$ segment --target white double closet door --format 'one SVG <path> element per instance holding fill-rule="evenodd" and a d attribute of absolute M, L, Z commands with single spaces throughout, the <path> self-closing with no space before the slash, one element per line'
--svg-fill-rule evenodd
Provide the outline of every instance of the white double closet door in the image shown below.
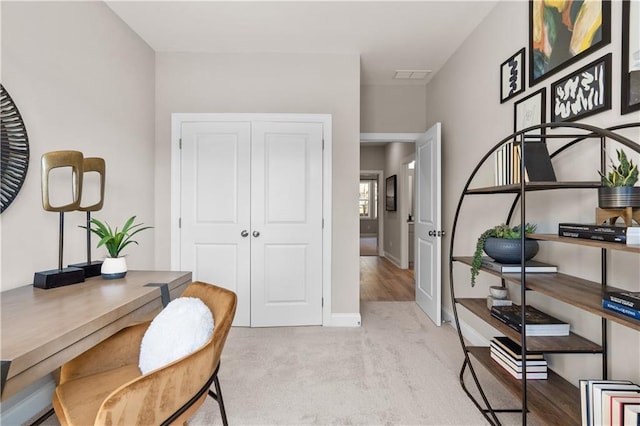
<path fill-rule="evenodd" d="M 234 326 L 253 326 L 322 325 L 322 199 L 323 181 L 322 152 L 323 124 L 319 123 L 264 122 L 260 121 L 232 122 L 182 122 L 181 131 L 180 269 L 192 271 L 194 280 L 212 283 L 236 291 L 238 303 Z"/>

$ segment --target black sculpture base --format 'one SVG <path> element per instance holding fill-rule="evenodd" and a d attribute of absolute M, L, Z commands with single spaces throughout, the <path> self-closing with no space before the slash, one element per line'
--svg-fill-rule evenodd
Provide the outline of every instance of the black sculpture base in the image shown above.
<path fill-rule="evenodd" d="M 71 268 L 79 268 L 84 270 L 84 277 L 87 278 L 93 277 L 101 275 L 101 271 L 102 261 L 93 261 L 89 263 L 85 262 L 83 263 L 73 264 L 67 265 Z"/>
<path fill-rule="evenodd" d="M 37 272 L 34 275 L 34 287 L 45 289 L 49 289 L 67 285 L 79 283 L 85 280 L 84 270 L 80 268 L 70 267 L 66 268 Z"/>

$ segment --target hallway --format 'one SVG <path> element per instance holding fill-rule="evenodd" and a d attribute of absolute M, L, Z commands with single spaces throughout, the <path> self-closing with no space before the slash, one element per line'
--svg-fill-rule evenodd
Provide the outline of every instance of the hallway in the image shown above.
<path fill-rule="evenodd" d="M 386 258 L 377 256 L 360 256 L 360 301 L 415 301 L 415 293 L 414 272 L 412 269 L 404 270 L 398 268 Z"/>

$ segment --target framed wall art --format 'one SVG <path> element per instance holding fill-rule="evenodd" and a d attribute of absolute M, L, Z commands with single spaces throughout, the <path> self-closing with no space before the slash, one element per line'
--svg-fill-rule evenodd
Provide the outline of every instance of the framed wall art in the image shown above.
<path fill-rule="evenodd" d="M 611 1 L 605 0 L 588 0 L 577 2 L 546 2 L 542 0 L 529 0 L 529 83 L 530 87 L 598 49 L 610 43 L 611 23 Z"/>
<path fill-rule="evenodd" d="M 574 121 L 607 110 L 611 109 L 611 55 L 610 53 L 579 69 L 573 73 L 551 84 L 551 121 L 564 122 Z"/>
<path fill-rule="evenodd" d="M 520 163 L 520 158 L 524 157 L 525 181 L 539 182 L 546 181 L 556 181 L 556 176 L 551 161 L 547 146 L 543 138 L 537 136 L 545 133 L 543 128 L 524 133 L 522 137 L 515 141 L 516 147 L 517 167 Z M 546 121 L 546 88 L 542 88 L 514 104 L 514 132 L 518 132 L 527 128 L 545 123 Z M 521 148 L 523 142 L 524 144 L 524 152 L 523 154 Z"/>
<path fill-rule="evenodd" d="M 622 52 L 621 75 L 621 111 L 623 115 L 634 111 L 640 110 L 640 0 L 625 0 L 622 4 Z"/>
<path fill-rule="evenodd" d="M 521 93 L 525 90 L 525 49 L 524 47 L 501 64 L 500 71 L 501 84 L 500 89 L 500 102 L 503 103 Z"/>
<path fill-rule="evenodd" d="M 397 183 L 397 175 L 392 175 L 386 179 L 385 191 L 386 211 L 397 211 L 397 199 L 396 195 Z"/>

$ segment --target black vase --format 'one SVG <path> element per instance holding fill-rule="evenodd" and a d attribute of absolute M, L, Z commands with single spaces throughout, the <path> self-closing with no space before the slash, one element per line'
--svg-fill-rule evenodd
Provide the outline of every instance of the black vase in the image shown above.
<path fill-rule="evenodd" d="M 511 239 L 490 237 L 486 239 L 484 247 L 485 253 L 499 263 L 512 264 L 521 263 L 521 239 Z M 529 239 L 525 239 L 525 261 L 533 258 L 538 253 L 539 247 L 538 241 Z"/>
<path fill-rule="evenodd" d="M 624 187 L 598 187 L 598 204 L 600 208 L 610 209 L 613 208 L 640 207 L 640 187 L 622 186 Z"/>

